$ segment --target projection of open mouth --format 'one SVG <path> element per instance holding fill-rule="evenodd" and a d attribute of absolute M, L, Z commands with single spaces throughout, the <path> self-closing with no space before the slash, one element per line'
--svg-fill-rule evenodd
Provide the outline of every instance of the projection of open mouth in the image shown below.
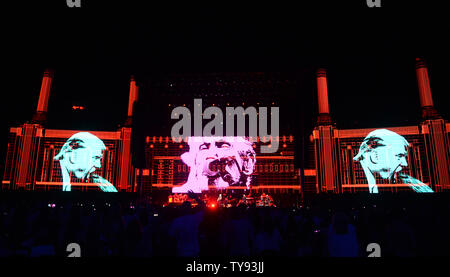
<path fill-rule="evenodd" d="M 208 183 L 215 184 L 221 179 L 226 182 L 230 185 L 234 185 L 238 182 L 240 175 L 239 165 L 238 164 L 235 157 L 225 157 L 217 159 L 207 159 L 205 163 L 205 168 L 204 166 L 203 174 L 208 177 Z"/>

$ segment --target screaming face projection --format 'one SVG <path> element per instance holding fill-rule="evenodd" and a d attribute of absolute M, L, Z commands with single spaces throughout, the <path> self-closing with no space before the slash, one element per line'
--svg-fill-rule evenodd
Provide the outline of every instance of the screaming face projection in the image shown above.
<path fill-rule="evenodd" d="M 103 157 L 103 152 L 106 148 L 102 140 L 87 132 L 79 132 L 69 138 L 62 147 L 58 155 L 53 158 L 60 162 L 63 180 L 63 191 L 71 191 L 71 178 L 72 176 L 85 182 L 87 182 L 91 179 L 97 184 L 102 191 L 107 192 L 117 192 L 116 188 L 104 178 L 94 173 L 97 169 L 101 168 L 101 161 Z"/>
<path fill-rule="evenodd" d="M 185 193 L 189 191 L 196 193 L 200 193 L 208 189 L 210 185 L 216 188 L 225 188 L 231 186 L 243 186 L 250 187 L 252 180 L 251 174 L 253 173 L 256 161 L 255 152 L 250 141 L 243 137 L 188 137 L 189 151 L 181 155 L 182 161 L 190 167 L 190 172 L 186 183 L 178 187 L 172 189 L 172 193 Z"/>
<path fill-rule="evenodd" d="M 407 184 L 416 192 L 422 193 L 425 192 L 433 192 L 431 188 L 422 182 L 410 176 L 401 171 L 408 166 L 407 159 L 407 148 L 409 144 L 407 140 L 403 137 L 394 132 L 384 129 L 378 129 L 368 134 L 362 143 L 359 149 L 359 153 L 354 157 L 354 161 L 360 162 L 368 182 L 369 192 L 372 193 L 378 193 L 378 189 L 375 176 L 377 175 L 384 179 L 394 183 L 398 180 L 402 183 Z"/>

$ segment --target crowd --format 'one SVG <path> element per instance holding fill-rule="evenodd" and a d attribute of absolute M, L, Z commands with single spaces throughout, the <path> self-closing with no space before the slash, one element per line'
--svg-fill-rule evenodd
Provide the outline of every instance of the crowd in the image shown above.
<path fill-rule="evenodd" d="M 369 253 L 366 248 L 369 243 L 379 243 L 382 256 L 434 256 L 445 255 L 450 245 L 450 217 L 450 203 L 443 201 L 439 205 L 428 202 L 390 205 L 371 204 L 347 205 L 318 202 L 281 208 L 267 207 L 263 208 L 242 206 L 230 208 L 191 207 L 189 201 L 178 207 L 162 207 L 103 199 L 99 201 L 74 201 L 50 203 L 46 201 L 0 201 L 0 256 L 68 256 L 67 245 L 71 243 L 79 243 L 82 257 L 111 256 L 150 257 L 159 256 L 281 256 L 346 257 L 366 257 Z"/>

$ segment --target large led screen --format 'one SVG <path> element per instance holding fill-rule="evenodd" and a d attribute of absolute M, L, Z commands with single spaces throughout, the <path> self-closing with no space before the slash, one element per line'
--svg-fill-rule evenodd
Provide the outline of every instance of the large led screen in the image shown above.
<path fill-rule="evenodd" d="M 188 142 L 189 150 L 181 155 L 181 159 L 190 169 L 188 177 L 185 183 L 172 189 L 173 193 L 184 193 L 191 191 L 198 193 L 208 190 L 211 186 L 215 188 L 225 188 L 231 186 L 245 186 L 249 188 L 252 182 L 252 174 L 254 171 L 256 160 L 256 154 L 250 141 L 243 137 L 212 137 L 189 137 Z"/>
<path fill-rule="evenodd" d="M 428 193 L 433 191 L 430 187 L 418 178 L 411 176 L 413 174 L 422 175 L 423 166 L 413 165 L 412 163 L 421 162 L 420 151 L 421 146 L 412 144 L 404 137 L 392 131 L 385 129 L 378 129 L 369 133 L 359 145 L 359 150 L 353 158 L 353 162 L 359 164 L 363 172 L 363 176 L 358 176 L 357 172 L 353 173 L 354 177 L 363 183 L 367 184 L 370 193 L 379 193 L 379 187 L 403 187 L 419 193 Z M 410 156 L 416 156 L 415 158 Z"/>

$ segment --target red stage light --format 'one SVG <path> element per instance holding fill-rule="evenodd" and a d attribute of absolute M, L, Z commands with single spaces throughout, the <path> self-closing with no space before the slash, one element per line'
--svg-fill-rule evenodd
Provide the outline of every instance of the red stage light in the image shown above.
<path fill-rule="evenodd" d="M 83 106 L 79 106 L 73 105 L 72 108 L 72 110 L 83 110 L 86 108 Z"/>

